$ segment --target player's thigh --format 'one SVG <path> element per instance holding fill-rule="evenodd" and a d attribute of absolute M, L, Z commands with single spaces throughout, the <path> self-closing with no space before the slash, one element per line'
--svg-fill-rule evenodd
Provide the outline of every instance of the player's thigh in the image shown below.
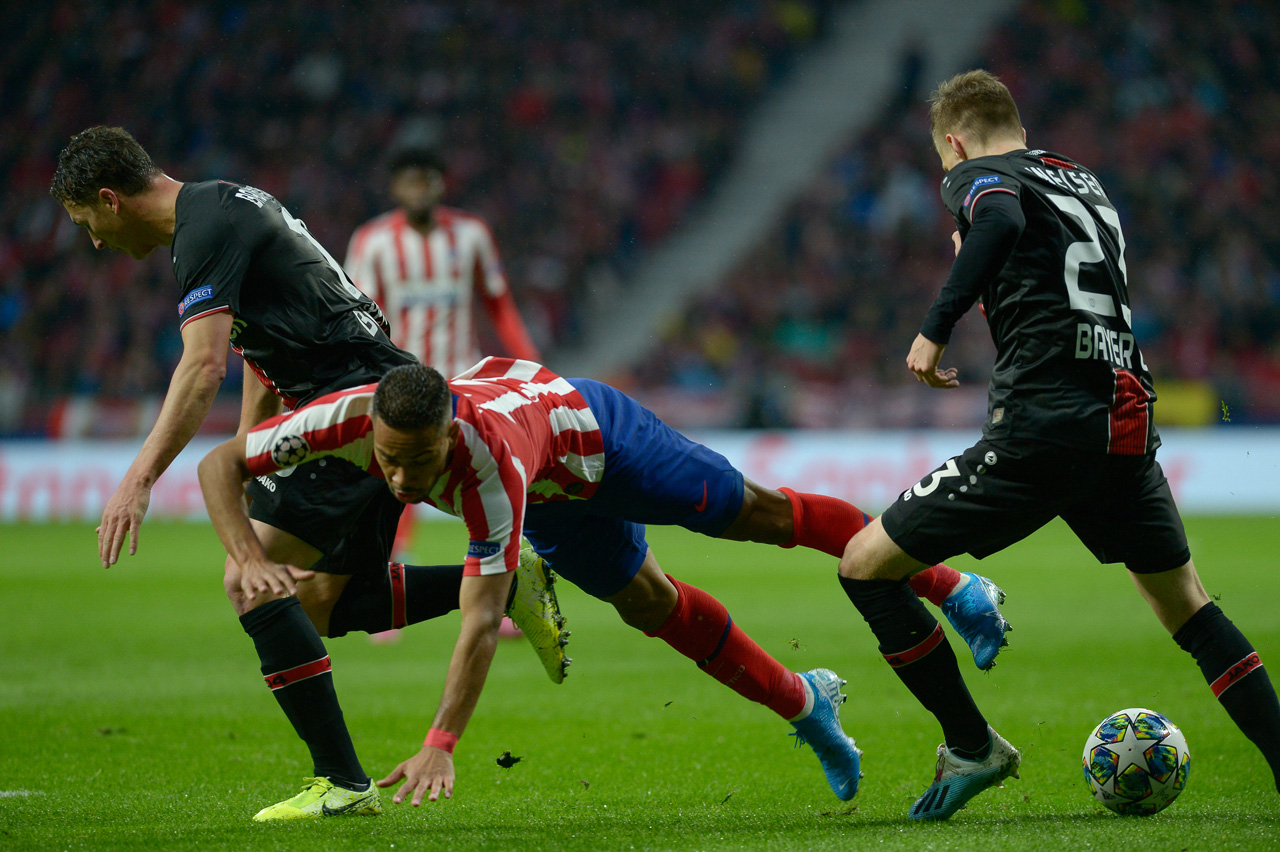
<path fill-rule="evenodd" d="M 911 559 L 931 566 L 963 552 L 981 558 L 999 551 L 1030 535 L 1057 515 L 1059 508 L 1053 480 L 1051 453 L 1043 448 L 984 440 L 946 462 L 902 493 L 879 519 L 888 538 Z"/>
<path fill-rule="evenodd" d="M 594 513 L 646 524 L 678 525 L 714 537 L 720 536 L 738 517 L 743 504 L 743 476 L 723 455 L 680 434 L 630 397 L 602 383 L 581 379 L 572 379 L 599 423 L 605 444 L 606 466 L 603 480 L 590 501 Z"/>
<path fill-rule="evenodd" d="M 586 501 L 532 504 L 526 511 L 524 536 L 556 573 L 597 598 L 606 599 L 625 589 L 639 571 L 649 551 L 643 525 L 618 518 L 588 513 Z"/>
<path fill-rule="evenodd" d="M 388 513 L 389 492 L 383 481 L 340 459 L 319 459 L 289 470 L 251 480 L 245 491 L 254 499 L 249 510 L 251 518 L 303 542 L 327 557 L 333 557 L 344 541 L 363 529 L 367 530 L 373 516 L 379 524 Z M 315 570 L 331 573 L 353 573 L 341 568 L 348 559 L 341 557 L 316 561 Z"/>
<path fill-rule="evenodd" d="M 1097 460 L 1097 469 L 1091 476 L 1092 488 L 1071 506 L 1063 510 L 1062 518 L 1101 563 L 1123 563 L 1134 574 L 1159 573 L 1178 568 L 1190 561 L 1190 553 L 1183 524 L 1167 480 L 1153 455 L 1141 456 L 1106 456 Z"/>

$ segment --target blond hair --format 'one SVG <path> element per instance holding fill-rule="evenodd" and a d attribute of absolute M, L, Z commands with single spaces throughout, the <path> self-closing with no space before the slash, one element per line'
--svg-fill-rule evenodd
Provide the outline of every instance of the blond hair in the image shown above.
<path fill-rule="evenodd" d="M 1021 136 L 1022 125 L 1017 107 L 1007 87 L 988 71 L 977 69 L 959 74 L 939 84 L 930 98 L 930 116 L 932 137 L 936 146 L 941 150 L 948 134 L 964 133 L 982 146 L 996 137 L 1008 135 Z"/>

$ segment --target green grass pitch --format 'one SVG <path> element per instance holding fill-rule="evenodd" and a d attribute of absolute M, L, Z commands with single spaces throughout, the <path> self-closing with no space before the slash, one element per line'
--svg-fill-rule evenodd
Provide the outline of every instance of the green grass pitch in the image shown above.
<path fill-rule="evenodd" d="M 908 823 L 906 809 L 931 779 L 940 732 L 879 658 L 872 637 L 835 582 L 834 560 L 811 552 L 712 541 L 682 530 L 651 529 L 651 542 L 664 569 L 715 594 L 759 644 L 795 670 L 829 666 L 850 680 L 842 721 L 865 751 L 863 789 L 850 805 L 834 800 L 809 749 L 792 750 L 788 724 L 731 693 L 663 644 L 625 628 L 609 607 L 562 583 L 561 600 L 572 629 L 573 666 L 566 684 L 554 687 L 520 641 L 502 644 L 475 719 L 458 747 L 456 797 L 417 809 L 388 802 L 384 816 L 272 825 L 251 823 L 255 810 L 295 793 L 311 764 L 257 673 L 257 660 L 221 591 L 221 550 L 209 526 L 148 523 L 139 555 L 106 572 L 96 564 L 94 531 L 87 525 L 0 526 L 0 850 L 687 850 L 1280 849 L 1280 802 L 1264 762 L 1213 700 L 1196 668 L 1159 627 L 1119 566 L 1099 566 L 1059 523 L 980 565 L 1007 590 L 1012 642 L 991 674 L 978 673 L 964 656 L 966 680 L 990 720 L 1024 755 L 1022 778 L 981 795 L 946 824 Z M 379 778 L 418 748 L 434 710 L 457 627 L 457 615 L 408 629 L 399 644 L 380 647 L 358 635 L 328 642 L 344 710 L 367 770 Z M 1091 726 L 1111 711 L 1145 705 L 1169 715 L 1186 733 L 1193 760 L 1188 789 L 1168 811 L 1146 819 L 1116 817 L 1092 801 L 1081 778 L 1080 753 Z M 1269 662 L 1280 659 L 1280 596 L 1275 518 L 1191 518 L 1187 527 L 1205 584 Z M 460 525 L 425 525 L 414 545 L 423 562 L 455 561 L 466 538 Z M 524 759 L 508 770 L 494 763 L 507 750 Z"/>

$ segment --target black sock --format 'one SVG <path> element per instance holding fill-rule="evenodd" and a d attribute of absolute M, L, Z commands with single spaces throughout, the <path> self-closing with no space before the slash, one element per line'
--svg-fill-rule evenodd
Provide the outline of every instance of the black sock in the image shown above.
<path fill-rule="evenodd" d="M 414 566 L 391 562 L 382 573 L 354 575 L 331 611 L 328 632 L 329 637 L 340 637 L 353 630 L 375 633 L 431 619 L 458 609 L 463 566 Z"/>
<path fill-rule="evenodd" d="M 870 626 L 879 643 L 880 650 L 899 677 L 920 703 L 939 720 L 948 747 L 971 759 L 983 759 L 988 752 L 990 741 L 987 722 L 975 704 L 960 673 L 956 658 L 939 623 L 924 607 L 906 581 L 880 580 L 859 580 L 839 577 L 845 592 Z"/>
<path fill-rule="evenodd" d="M 1178 645 L 1193 656 L 1218 700 L 1243 733 L 1261 750 L 1271 769 L 1277 786 L 1280 791 L 1280 703 L 1267 673 L 1250 643 L 1215 603 L 1210 602 L 1197 611 L 1173 636 Z"/>
<path fill-rule="evenodd" d="M 312 756 L 315 776 L 327 777 L 337 785 L 357 789 L 370 780 L 361 765 L 346 727 L 333 684 L 330 659 L 314 626 L 294 596 L 269 602 L 239 617 L 244 630 L 253 640 L 262 664 L 261 670 L 269 688 L 301 739 L 306 743 Z"/>

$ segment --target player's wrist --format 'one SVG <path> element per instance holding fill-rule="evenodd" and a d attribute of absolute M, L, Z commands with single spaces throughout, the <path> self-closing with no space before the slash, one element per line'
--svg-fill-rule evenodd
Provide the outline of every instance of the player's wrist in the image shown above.
<path fill-rule="evenodd" d="M 449 754 L 452 754 L 459 738 L 458 735 L 439 729 L 433 727 L 429 731 L 422 745 L 439 749 Z"/>

